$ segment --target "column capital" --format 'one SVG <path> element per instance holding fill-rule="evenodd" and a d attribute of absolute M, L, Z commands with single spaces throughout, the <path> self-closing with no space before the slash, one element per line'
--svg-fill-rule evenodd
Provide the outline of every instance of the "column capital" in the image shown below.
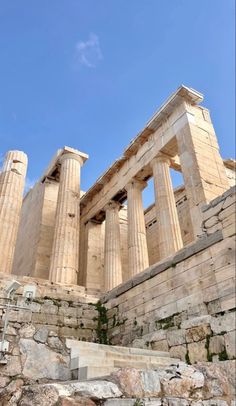
<path fill-rule="evenodd" d="M 109 210 L 113 210 L 115 209 L 120 210 L 122 206 L 121 203 L 118 202 L 113 200 L 111 200 L 104 206 L 104 210 L 106 211 Z"/>
<path fill-rule="evenodd" d="M 62 163 L 66 160 L 71 159 L 78 161 L 80 163 L 81 167 L 85 161 L 86 160 L 84 156 L 73 153 L 68 152 L 68 153 L 63 154 L 59 159 L 59 163 L 63 164 Z"/>
<path fill-rule="evenodd" d="M 125 189 L 128 193 L 128 190 L 132 188 L 136 188 L 142 190 L 147 186 L 147 182 L 140 180 L 133 178 L 135 179 L 133 179 L 127 183 L 126 187 L 125 185 Z"/>
<path fill-rule="evenodd" d="M 168 164 L 170 167 L 171 161 L 170 157 L 164 154 L 158 154 L 151 162 L 151 166 L 152 168 L 155 163 L 162 163 L 160 162 Z"/>

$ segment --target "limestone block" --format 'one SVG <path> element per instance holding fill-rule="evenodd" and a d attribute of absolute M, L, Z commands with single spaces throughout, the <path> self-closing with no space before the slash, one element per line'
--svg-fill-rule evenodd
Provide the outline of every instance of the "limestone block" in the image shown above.
<path fill-rule="evenodd" d="M 59 307 L 59 312 L 58 310 L 59 315 L 64 315 L 68 317 L 71 317 L 76 318 L 78 314 L 78 309 L 73 307 L 66 307 L 62 306 L 64 307 Z"/>
<path fill-rule="evenodd" d="M 173 346 L 180 345 L 186 343 L 185 330 L 177 329 L 179 330 L 172 330 L 167 332 L 167 339 L 168 343 L 171 347 Z"/>
<path fill-rule="evenodd" d="M 20 338 L 19 345 L 22 356 L 21 357 L 23 368 L 22 372 L 24 376 L 30 379 L 41 379 L 45 378 L 48 379 L 69 380 L 71 376 L 69 365 L 69 356 L 64 356 L 55 352 L 50 350 L 46 345 L 39 343 L 34 342 L 33 340 Z M 40 359 L 38 358 L 40 353 Z"/>
<path fill-rule="evenodd" d="M 210 338 L 210 341 L 209 350 L 211 354 L 218 354 L 224 350 L 225 348 L 225 344 L 224 337 L 222 336 L 214 336 Z"/>
<path fill-rule="evenodd" d="M 44 327 L 39 328 L 34 335 L 34 338 L 37 342 L 44 343 L 47 341 L 49 331 L 47 327 L 46 326 L 42 326 Z"/>
<path fill-rule="evenodd" d="M 189 357 L 190 359 L 191 364 L 195 364 L 196 362 L 203 361 L 207 361 L 207 351 L 205 347 L 206 343 L 205 339 L 204 341 L 196 342 L 188 344 Z"/>
<path fill-rule="evenodd" d="M 155 341 L 151 342 L 151 346 L 152 350 L 163 351 L 169 351 L 169 346 L 167 340 L 162 340 L 160 341 Z"/>
<path fill-rule="evenodd" d="M 186 358 L 187 348 L 186 344 L 182 344 L 184 345 L 179 345 L 171 347 L 169 351 L 171 357 L 181 359 L 182 361 L 186 361 Z"/>
<path fill-rule="evenodd" d="M 219 214 L 222 209 L 224 202 L 222 201 L 220 202 L 216 205 L 217 206 L 211 207 L 205 211 L 204 210 L 203 216 L 203 220 L 206 220 L 210 218 Z"/>
<path fill-rule="evenodd" d="M 224 336 L 225 340 L 225 344 L 226 350 L 227 353 L 229 358 L 231 358 L 231 359 L 236 357 L 236 334 L 235 330 L 228 333 Z"/>
<path fill-rule="evenodd" d="M 210 325 L 212 330 L 214 334 L 219 334 L 223 332 L 227 332 L 231 331 L 235 329 L 235 312 L 231 312 L 223 315 L 224 316 L 212 317 L 211 320 Z"/>
<path fill-rule="evenodd" d="M 202 325 L 203 324 L 209 324 L 211 319 L 211 316 L 207 315 L 203 315 L 203 316 L 196 317 L 186 320 L 184 320 L 181 324 L 181 328 L 184 329 L 188 329 L 193 327 Z"/>
<path fill-rule="evenodd" d="M 187 343 L 196 342 L 200 341 L 206 338 L 206 336 L 211 335 L 211 330 L 209 326 L 210 325 L 205 324 L 205 325 L 196 326 L 186 330 L 186 341 Z"/>
<path fill-rule="evenodd" d="M 218 222 L 219 220 L 217 216 L 214 216 L 210 218 L 204 223 L 204 226 L 205 228 L 209 228 L 215 226 Z"/>
<path fill-rule="evenodd" d="M 41 311 L 42 313 L 53 314 L 57 314 L 58 312 L 58 306 L 56 306 L 52 304 L 45 303 L 44 304 L 43 303 L 41 307 Z"/>

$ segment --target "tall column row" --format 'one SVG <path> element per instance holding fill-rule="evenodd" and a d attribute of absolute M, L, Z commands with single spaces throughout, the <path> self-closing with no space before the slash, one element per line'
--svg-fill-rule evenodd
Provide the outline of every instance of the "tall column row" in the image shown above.
<path fill-rule="evenodd" d="M 168 257 L 183 247 L 181 233 L 170 174 L 170 159 L 164 155 L 160 155 L 153 160 L 151 165 L 153 170 L 156 208 L 156 212 L 158 221 L 158 233 L 157 237 L 161 259 Z M 129 276 L 132 277 L 141 272 L 149 266 L 148 250 L 147 246 L 145 220 L 142 199 L 142 192 L 147 183 L 134 179 L 126 185 L 127 195 L 128 217 L 128 258 Z M 120 245 L 119 216 L 118 212 L 120 205 L 115 202 L 110 202 L 105 208 L 106 217 L 105 234 L 104 272 L 105 282 L 105 291 L 110 290 L 122 282 L 121 256 Z"/>

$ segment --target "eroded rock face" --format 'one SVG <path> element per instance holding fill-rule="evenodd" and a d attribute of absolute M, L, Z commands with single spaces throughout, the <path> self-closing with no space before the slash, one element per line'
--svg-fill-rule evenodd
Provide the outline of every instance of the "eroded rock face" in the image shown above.
<path fill-rule="evenodd" d="M 22 397 L 19 403 L 19 406 L 51 406 L 55 405 L 59 397 L 57 389 L 52 385 L 39 385 L 37 386 L 33 386 L 29 387 L 29 386 L 24 388 Z"/>
<path fill-rule="evenodd" d="M 45 345 L 34 341 L 29 339 L 20 339 L 19 344 L 20 351 L 22 355 L 21 358 L 23 366 L 23 370 L 22 372 L 24 377 L 35 380 L 39 379 L 62 380 L 69 380 L 71 377 L 71 373 L 69 367 L 69 356 L 63 355 L 52 351 Z"/>
<path fill-rule="evenodd" d="M 196 365 L 196 369 L 198 369 L 204 375 L 205 379 L 204 389 L 203 394 L 203 398 L 208 398 L 225 396 L 234 397 L 236 393 L 235 386 L 235 381 L 236 361 L 223 361 L 225 362 L 213 363 L 200 363 Z"/>
<path fill-rule="evenodd" d="M 164 370 L 159 371 L 160 380 L 163 392 L 165 396 L 169 396 L 186 398 L 193 397 L 199 398 L 200 395 L 199 390 L 203 388 L 204 384 L 204 375 L 191 366 L 189 366 L 184 363 L 180 363 L 180 364 L 176 366 L 174 365 L 169 367 Z"/>
<path fill-rule="evenodd" d="M 173 365 L 167 368 L 162 369 L 140 371 L 130 368 L 121 369 L 113 374 L 112 378 L 118 385 L 126 396 L 140 398 L 145 397 L 162 396 L 160 395 L 184 398 L 192 397 L 199 398 L 199 391 L 204 387 L 204 377 L 203 373 L 196 369 L 183 363 L 179 363 L 178 365 Z"/>

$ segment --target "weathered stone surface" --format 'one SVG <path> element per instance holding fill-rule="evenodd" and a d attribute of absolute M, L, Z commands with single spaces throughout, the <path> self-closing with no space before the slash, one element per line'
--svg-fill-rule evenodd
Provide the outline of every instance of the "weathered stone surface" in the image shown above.
<path fill-rule="evenodd" d="M 224 338 L 223 336 L 214 336 L 210 338 L 209 350 L 211 354 L 218 354 L 223 351 L 225 347 L 225 343 Z"/>
<path fill-rule="evenodd" d="M 87 398 L 77 397 L 77 396 L 73 399 L 68 397 L 64 397 L 59 400 L 58 402 L 58 406 L 96 406 L 96 405 L 93 400 Z"/>
<path fill-rule="evenodd" d="M 185 330 L 177 329 L 179 330 L 172 330 L 167 332 L 167 340 L 170 346 L 175 346 L 180 345 L 186 343 Z"/>
<path fill-rule="evenodd" d="M 169 348 L 167 340 L 160 340 L 162 341 L 157 341 L 151 342 L 151 348 L 154 350 L 159 351 L 163 351 L 168 352 L 169 350 Z"/>
<path fill-rule="evenodd" d="M 0 376 L 0 388 L 3 388 L 7 386 L 10 380 L 11 379 L 6 376 Z"/>
<path fill-rule="evenodd" d="M 141 375 L 139 371 L 135 369 L 129 368 L 123 368 L 125 369 L 121 369 L 116 372 L 112 374 L 112 379 L 117 383 L 121 390 L 124 395 L 128 397 L 135 397 L 139 398 L 143 397 L 143 391 Z"/>
<path fill-rule="evenodd" d="M 179 358 L 180 360 L 185 361 L 186 359 L 187 347 L 185 343 L 184 345 L 180 345 L 171 347 L 169 351 L 171 357 L 175 358 Z"/>
<path fill-rule="evenodd" d="M 182 321 L 181 326 L 182 329 L 190 329 L 190 328 L 202 325 L 210 324 L 211 316 L 209 315 L 204 315 L 202 316 L 196 317 Z"/>
<path fill-rule="evenodd" d="M 71 376 L 69 366 L 69 356 L 65 356 L 52 351 L 47 347 L 43 344 L 34 342 L 33 340 L 27 339 L 20 339 L 19 344 L 20 349 L 22 356 L 23 371 L 22 372 L 25 377 L 36 380 L 37 379 L 47 379 L 68 380 Z"/>
<path fill-rule="evenodd" d="M 162 406 L 190 406 L 190 401 L 184 399 L 176 398 L 163 398 L 161 405 Z"/>
<path fill-rule="evenodd" d="M 19 332 L 19 336 L 22 338 L 29 338 L 33 337 L 33 336 L 35 333 L 35 325 L 34 327 L 31 323 L 30 325 L 24 325 L 24 326 L 20 328 Z"/>
<path fill-rule="evenodd" d="M 211 335 L 211 330 L 209 326 L 210 325 L 203 325 L 197 326 L 186 330 L 186 339 L 187 343 L 196 342 L 203 340 L 208 336 Z"/>
<path fill-rule="evenodd" d="M 231 358 L 235 358 L 236 356 L 236 332 L 234 331 L 232 331 L 228 333 L 224 336 L 225 338 L 225 345 L 228 357 Z"/>
<path fill-rule="evenodd" d="M 47 343 L 48 341 L 48 345 L 52 348 L 54 348 L 58 350 L 62 350 L 64 347 L 63 343 L 60 339 L 59 337 L 51 336 L 50 338 L 49 336 Z"/>
<path fill-rule="evenodd" d="M 231 331 L 235 329 L 235 313 L 231 312 L 229 313 L 227 313 L 222 316 L 214 317 L 211 318 L 211 323 L 210 321 L 211 328 L 214 334 L 219 334 L 223 332 L 226 332 Z"/>
<path fill-rule="evenodd" d="M 162 389 L 165 396 L 179 397 L 184 398 L 188 398 L 194 396 L 194 392 L 204 387 L 204 375 L 193 367 L 181 362 L 178 366 L 171 366 L 164 370 L 160 370 L 159 373 Z"/>
<path fill-rule="evenodd" d="M 22 367 L 21 366 L 20 357 L 18 356 L 11 356 L 7 355 L 6 357 L 8 362 L 7 363 L 7 364 L 3 366 L 2 364 L 1 369 L 1 374 L 11 377 L 21 374 Z"/>
<path fill-rule="evenodd" d="M 112 382 L 106 381 L 99 381 L 93 380 L 95 381 L 78 382 L 69 384 L 70 387 L 72 391 L 73 395 L 85 396 L 86 397 L 93 399 L 100 399 L 100 400 L 104 399 L 120 397 L 122 396 L 122 392 L 121 392 L 116 384 Z"/>
<path fill-rule="evenodd" d="M 0 404 L 4 406 L 13 405 L 17 404 L 16 402 L 18 401 L 21 395 L 21 389 L 24 382 L 22 379 L 15 379 L 17 380 L 12 380 L 4 389 L 0 391 Z"/>
<path fill-rule="evenodd" d="M 212 400 L 212 399 L 210 400 L 205 400 L 191 403 L 191 406 L 228 406 L 228 402 L 224 401 L 226 400 L 216 399 Z"/>
<path fill-rule="evenodd" d="M 235 361 L 223 361 L 218 363 L 200 363 L 196 364 L 195 368 L 203 373 L 205 377 L 205 381 L 203 393 L 206 400 L 213 397 L 229 396 L 233 397 L 235 394 Z"/>
<path fill-rule="evenodd" d="M 46 326 L 42 326 L 44 327 L 39 328 L 34 335 L 34 339 L 39 342 L 41 343 L 45 343 L 47 340 L 48 336 L 48 332 L 49 332 L 47 327 Z"/>
<path fill-rule="evenodd" d="M 194 364 L 199 361 L 207 361 L 207 351 L 205 345 L 206 345 L 206 341 L 204 340 L 205 341 L 196 342 L 188 344 L 189 357 L 190 359 L 191 364 Z"/>
<path fill-rule="evenodd" d="M 55 406 L 59 396 L 58 397 L 58 392 L 56 388 L 52 385 L 41 385 L 35 386 L 31 385 L 33 386 L 28 386 L 23 389 L 23 392 L 22 397 L 19 403 L 19 406 Z"/>
<path fill-rule="evenodd" d="M 161 387 L 159 377 L 157 371 L 152 370 L 148 370 L 146 371 L 142 371 L 141 374 L 141 378 L 144 396 L 146 397 L 159 396 L 161 393 Z"/>

